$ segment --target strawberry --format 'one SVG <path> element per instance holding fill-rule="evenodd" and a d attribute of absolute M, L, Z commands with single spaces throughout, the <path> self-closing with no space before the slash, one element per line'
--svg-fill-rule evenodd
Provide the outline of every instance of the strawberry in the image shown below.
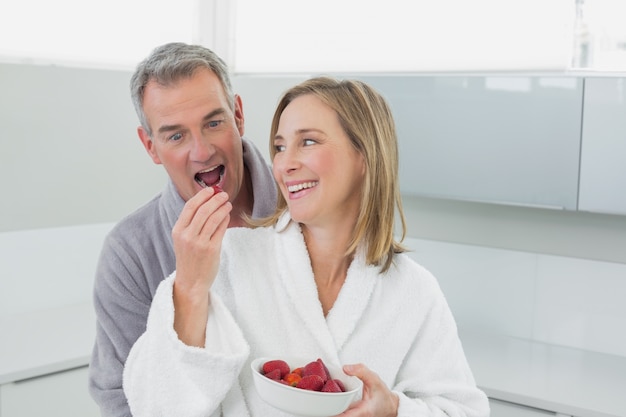
<path fill-rule="evenodd" d="M 295 387 L 302 378 L 300 374 L 294 372 L 290 372 L 292 373 L 287 374 L 283 379 L 287 384 Z"/>
<path fill-rule="evenodd" d="M 301 380 L 297 383 L 296 387 L 302 389 L 314 391 L 319 391 L 324 387 L 324 382 L 322 378 L 318 375 L 309 375 L 307 376 L 303 376 Z"/>
<path fill-rule="evenodd" d="M 223 192 L 222 188 L 218 185 L 216 184 L 212 186 L 214 193 L 214 195 L 218 193 Z"/>
<path fill-rule="evenodd" d="M 266 373 L 265 374 L 266 377 L 273 380 L 280 381 L 281 379 L 281 373 L 280 369 L 276 368 Z"/>
<path fill-rule="evenodd" d="M 321 378 L 323 382 L 326 382 L 329 378 L 328 372 L 324 364 L 321 360 L 314 361 L 309 363 L 303 368 L 302 375 L 304 377 L 312 375 L 316 375 Z"/>
<path fill-rule="evenodd" d="M 344 392 L 346 391 L 345 386 L 342 381 L 338 379 L 334 379 L 335 383 L 338 385 L 342 392 Z"/>
<path fill-rule="evenodd" d="M 331 379 L 331 376 L 329 371 L 325 364 L 320 357 L 319 359 L 318 357 L 317 362 L 318 362 L 322 365 L 325 371 L 327 378 L 327 379 Z"/>
<path fill-rule="evenodd" d="M 285 361 L 281 360 L 271 360 L 264 363 L 262 369 L 262 374 L 266 374 L 276 369 L 278 369 L 280 373 L 280 377 L 277 379 L 281 379 L 290 372 L 290 367 Z"/>
<path fill-rule="evenodd" d="M 323 392 L 343 392 L 339 385 L 337 384 L 335 380 L 329 379 L 324 385 L 322 389 L 320 390 Z"/>

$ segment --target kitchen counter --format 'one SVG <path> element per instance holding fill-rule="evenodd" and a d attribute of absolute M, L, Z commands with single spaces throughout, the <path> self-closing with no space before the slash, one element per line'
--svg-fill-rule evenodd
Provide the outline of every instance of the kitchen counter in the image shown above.
<path fill-rule="evenodd" d="M 504 336 L 460 332 L 466 355 L 478 384 L 489 397 L 501 400 L 546 410 L 568 416 L 587 417 L 626 417 L 626 358 L 621 356 L 598 353 Z"/>
<path fill-rule="evenodd" d="M 2 338 L 0 345 L 0 384 L 18 381 L 88 365 L 95 336 L 95 315 L 91 303 L 77 304 L 24 313 L 16 314 L 0 317 L 0 334 Z"/>

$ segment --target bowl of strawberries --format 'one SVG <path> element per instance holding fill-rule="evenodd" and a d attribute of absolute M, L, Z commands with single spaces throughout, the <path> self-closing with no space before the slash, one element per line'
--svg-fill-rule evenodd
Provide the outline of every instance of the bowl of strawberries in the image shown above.
<path fill-rule="evenodd" d="M 361 380 L 353 376 L 346 375 L 339 367 L 327 364 L 320 357 L 315 360 L 298 358 L 280 358 L 262 357 L 252 361 L 251 366 L 255 388 L 262 399 L 269 404 L 285 412 L 303 416 L 320 417 L 334 416 L 346 410 L 350 404 L 361 397 L 363 384 Z"/>

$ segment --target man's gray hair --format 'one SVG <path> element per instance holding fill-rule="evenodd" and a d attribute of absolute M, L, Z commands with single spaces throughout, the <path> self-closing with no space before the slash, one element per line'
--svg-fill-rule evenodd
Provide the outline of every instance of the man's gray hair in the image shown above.
<path fill-rule="evenodd" d="M 199 45 L 193 45 L 177 42 L 163 45 L 155 48 L 147 58 L 138 65 L 130 81 L 131 97 L 142 127 L 152 136 L 152 132 L 143 109 L 143 99 L 145 88 L 150 81 L 154 81 L 163 86 L 170 86 L 182 79 L 192 77 L 197 68 L 206 68 L 212 71 L 220 80 L 231 108 L 234 109 L 234 95 L 227 65 L 219 56 L 209 49 Z"/>

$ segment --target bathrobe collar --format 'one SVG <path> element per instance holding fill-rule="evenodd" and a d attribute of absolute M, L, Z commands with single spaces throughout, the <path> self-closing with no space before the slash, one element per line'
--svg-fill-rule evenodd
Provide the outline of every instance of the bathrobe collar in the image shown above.
<path fill-rule="evenodd" d="M 298 306 L 294 314 L 298 314 L 302 322 L 320 343 L 321 346 L 328 347 L 326 354 L 335 358 L 351 335 L 369 303 L 375 287 L 379 279 L 379 267 L 371 266 L 366 266 L 363 248 L 359 248 L 348 270 L 346 280 L 332 308 L 326 318 L 319 300 L 310 260 L 300 225 L 291 219 L 289 213 L 285 212 L 276 224 L 276 230 L 282 237 L 276 247 L 276 259 L 282 259 L 278 264 L 280 278 L 291 299 L 296 300 Z"/>

